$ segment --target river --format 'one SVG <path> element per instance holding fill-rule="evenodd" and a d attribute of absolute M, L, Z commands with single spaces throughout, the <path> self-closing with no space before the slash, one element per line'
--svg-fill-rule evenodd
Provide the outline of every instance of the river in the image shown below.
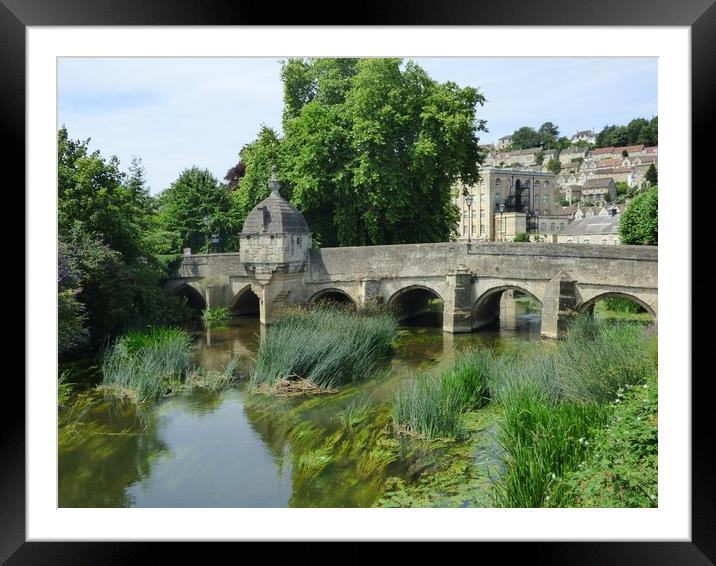
<path fill-rule="evenodd" d="M 472 424 L 470 440 L 459 442 L 427 442 L 395 435 L 390 424 L 390 404 L 398 384 L 422 372 L 437 371 L 463 349 L 473 347 L 499 349 L 519 341 L 540 341 L 540 316 L 522 302 L 516 302 L 515 316 L 503 316 L 502 326 L 490 331 L 453 335 L 431 325 L 430 316 L 401 328 L 394 352 L 375 376 L 355 386 L 346 386 L 337 394 L 295 398 L 275 398 L 248 392 L 244 382 L 219 393 L 197 390 L 143 407 L 100 397 L 92 388 L 76 393 L 61 413 L 59 433 L 59 507 L 364 507 L 378 505 L 489 505 L 486 486 L 500 464 L 495 441 L 495 409 L 487 409 Z M 247 376 L 262 330 L 256 318 L 235 318 L 223 327 L 195 332 L 192 348 L 194 364 L 220 369 L 236 354 L 242 355 L 241 373 Z M 434 478 L 456 485 L 446 491 L 453 495 L 445 498 Z"/>

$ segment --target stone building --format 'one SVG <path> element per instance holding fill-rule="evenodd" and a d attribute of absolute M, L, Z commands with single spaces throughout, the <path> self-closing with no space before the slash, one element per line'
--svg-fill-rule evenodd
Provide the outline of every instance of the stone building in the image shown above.
<path fill-rule="evenodd" d="M 288 277 L 292 274 L 302 271 L 312 245 L 312 235 L 302 214 L 279 194 L 280 185 L 274 165 L 269 185 L 271 190 L 270 195 L 256 206 L 247 216 L 243 226 L 240 245 L 240 260 L 257 279 L 269 278 L 273 272 L 279 269 Z"/>
<path fill-rule="evenodd" d="M 616 199 L 616 185 L 612 177 L 606 177 L 602 178 L 594 178 L 588 179 L 583 183 L 581 191 L 581 198 L 597 203 L 601 204 L 612 201 Z"/>
<path fill-rule="evenodd" d="M 536 233 L 540 225 L 540 218 L 558 216 L 558 205 L 559 193 L 556 187 L 555 176 L 552 172 L 511 168 L 484 167 L 481 171 L 481 178 L 477 185 L 467 188 L 473 202 L 469 208 L 461 190 L 455 202 L 461 212 L 457 230 L 459 239 L 469 239 L 483 241 L 511 241 L 518 233 Z M 504 208 L 500 211 L 501 203 Z"/>
<path fill-rule="evenodd" d="M 503 149 L 510 146 L 511 144 L 512 136 L 510 135 L 500 137 L 496 145 L 496 149 Z"/>
<path fill-rule="evenodd" d="M 488 155 L 485 164 L 491 166 L 521 167 L 530 166 L 545 166 L 552 159 L 557 159 L 559 155 L 559 150 L 543 149 L 539 147 L 530 148 L 505 152 L 498 152 Z"/>
<path fill-rule="evenodd" d="M 571 143 L 581 142 L 586 142 L 590 144 L 596 144 L 596 133 L 591 129 L 589 130 L 579 131 L 574 134 L 570 139 Z"/>
<path fill-rule="evenodd" d="M 620 244 L 619 232 L 619 225 L 621 214 L 616 209 L 612 209 L 605 215 L 597 214 L 593 214 L 576 219 L 567 226 L 564 231 L 557 235 L 557 243 L 595 244 L 610 245 L 616 245 Z"/>

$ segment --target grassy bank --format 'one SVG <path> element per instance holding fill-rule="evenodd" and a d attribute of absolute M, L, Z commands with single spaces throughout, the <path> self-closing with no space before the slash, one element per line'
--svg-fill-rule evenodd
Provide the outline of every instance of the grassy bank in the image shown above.
<path fill-rule="evenodd" d="M 200 368 L 189 368 L 191 336 L 186 332 L 175 328 L 155 327 L 145 331 L 132 331 L 118 338 L 106 351 L 102 363 L 102 381 L 100 387 L 108 395 L 125 398 L 140 403 L 154 400 L 177 391 L 184 387 L 204 387 L 216 390 L 234 380 L 238 359 L 233 359 L 223 372 L 207 371 Z"/>
<path fill-rule="evenodd" d="M 344 309 L 326 307 L 310 311 L 291 313 L 281 318 L 269 327 L 265 338 L 260 344 L 251 380 L 253 386 L 264 386 L 275 389 L 285 382 L 304 382 L 309 385 L 324 390 L 330 390 L 342 384 L 366 378 L 374 369 L 378 359 L 391 351 L 393 340 L 397 334 L 397 323 L 394 317 L 386 313 L 379 313 L 367 316 Z"/>
<path fill-rule="evenodd" d="M 422 376 L 399 390 L 393 402 L 393 421 L 399 431 L 417 434 L 428 439 L 466 437 L 466 414 L 488 402 L 495 404 L 502 414 L 497 438 L 502 454 L 503 471 L 495 485 L 495 505 L 509 507 L 526 507 L 587 505 L 599 498 L 607 481 L 618 482 L 609 488 L 621 502 L 648 505 L 652 499 L 637 496 L 636 487 L 628 493 L 629 478 L 639 477 L 637 484 L 649 486 L 643 490 L 651 494 L 650 487 L 656 483 L 656 335 L 641 325 L 615 324 L 583 316 L 573 322 L 565 339 L 547 351 L 527 345 L 498 356 L 477 350 L 459 356 L 453 367 L 436 376 Z M 624 391 L 636 391 L 649 382 L 653 382 L 652 418 L 645 414 L 618 417 L 615 408 L 622 410 Z M 606 470 L 598 481 L 594 470 L 605 461 L 605 454 L 618 442 L 626 458 L 614 457 L 623 468 L 619 474 Z M 647 410 L 647 405 L 635 402 L 635 409 Z M 595 456 L 595 444 L 602 446 L 601 456 Z M 590 470 L 592 481 L 587 481 L 585 470 Z M 637 444 L 641 439 L 645 448 L 640 452 Z M 602 494 L 604 502 L 611 498 Z M 634 435 L 627 433 L 628 426 Z"/>

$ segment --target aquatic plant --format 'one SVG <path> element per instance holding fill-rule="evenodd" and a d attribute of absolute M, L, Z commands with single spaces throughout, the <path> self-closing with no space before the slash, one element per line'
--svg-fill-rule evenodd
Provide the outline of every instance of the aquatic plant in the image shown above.
<path fill-rule="evenodd" d="M 401 387 L 396 393 L 393 403 L 393 419 L 399 431 L 420 435 L 428 439 L 441 438 L 462 438 L 466 431 L 463 420 L 464 405 L 462 397 L 456 390 L 444 387 L 442 381 L 439 377 L 428 375 L 422 375 L 413 381 Z"/>
<path fill-rule="evenodd" d="M 452 392 L 463 411 L 478 409 L 489 402 L 488 374 L 493 363 L 493 355 L 488 351 L 475 349 L 460 353 L 451 368 L 441 374 L 442 388 Z"/>
<path fill-rule="evenodd" d="M 234 355 L 222 371 L 212 370 L 207 370 L 203 368 L 194 368 L 187 373 L 182 387 L 190 388 L 195 387 L 199 387 L 213 391 L 217 391 L 225 388 L 238 379 L 238 369 L 241 357 L 240 355 Z"/>
<path fill-rule="evenodd" d="M 492 362 L 491 353 L 478 350 L 472 350 L 459 356 L 451 367 L 438 376 L 421 376 L 398 390 L 393 403 L 393 418 L 399 430 L 423 436 L 429 439 L 441 437 L 450 438 L 461 438 L 466 432 L 462 416 L 466 411 L 476 409 L 486 404 L 489 400 L 489 391 L 487 383 L 488 372 Z"/>
<path fill-rule="evenodd" d="M 272 387 L 282 380 L 295 381 L 304 380 L 322 389 L 332 389 L 342 384 L 367 378 L 374 370 L 376 361 L 392 350 L 392 343 L 397 333 L 397 321 L 393 316 L 384 313 L 373 316 L 366 316 L 343 309 L 324 307 L 309 311 L 288 313 L 269 327 L 265 338 L 260 344 L 251 378 L 252 385 L 264 384 Z"/>
<path fill-rule="evenodd" d="M 215 306 L 211 307 L 208 307 L 203 311 L 202 316 L 204 323 L 209 324 L 214 324 L 226 321 L 229 317 L 229 311 L 228 307 L 222 306 Z"/>
<path fill-rule="evenodd" d="M 108 393 L 129 398 L 135 401 L 140 402 L 157 399 L 179 384 L 189 365 L 189 350 L 191 338 L 187 332 L 178 329 L 157 327 L 144 332 L 136 331 L 129 332 L 118 339 L 106 350 L 102 364 L 102 380 L 101 387 Z"/>

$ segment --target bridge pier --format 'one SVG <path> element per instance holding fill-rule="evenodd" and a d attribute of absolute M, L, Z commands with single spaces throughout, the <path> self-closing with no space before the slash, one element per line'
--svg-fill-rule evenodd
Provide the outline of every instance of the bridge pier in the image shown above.
<path fill-rule="evenodd" d="M 541 333 L 543 337 L 561 338 L 565 335 L 567 327 L 570 321 L 577 313 L 578 302 L 576 283 L 567 273 L 562 271 L 549 281 L 542 303 Z"/>
<path fill-rule="evenodd" d="M 465 267 L 459 267 L 456 271 L 447 275 L 448 287 L 452 292 L 447 294 L 444 298 L 443 313 L 443 330 L 452 333 L 467 333 L 472 332 L 472 275 Z"/>

